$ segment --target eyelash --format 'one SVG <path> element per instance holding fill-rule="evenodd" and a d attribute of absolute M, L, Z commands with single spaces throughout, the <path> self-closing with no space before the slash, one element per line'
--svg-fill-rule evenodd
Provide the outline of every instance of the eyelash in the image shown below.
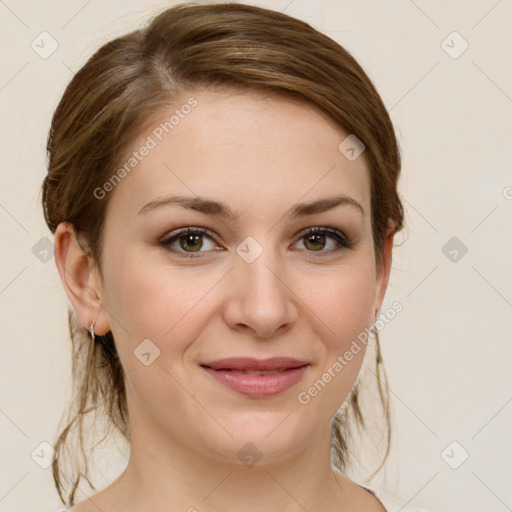
<path fill-rule="evenodd" d="M 173 235 L 158 242 L 158 245 L 182 258 L 198 258 L 200 253 L 210 251 L 202 251 L 189 253 L 177 250 L 171 249 L 170 245 L 184 235 L 188 234 L 205 235 L 215 242 L 215 236 L 208 230 L 204 228 L 188 227 L 178 231 Z M 324 227 L 313 227 L 299 233 L 298 240 L 314 235 L 327 235 L 335 240 L 340 245 L 337 248 L 326 251 L 321 250 L 317 251 L 305 251 L 313 253 L 318 252 L 322 254 L 331 253 L 344 249 L 351 249 L 354 245 L 343 233 L 335 229 Z M 309 256 L 313 258 L 318 256 Z"/>

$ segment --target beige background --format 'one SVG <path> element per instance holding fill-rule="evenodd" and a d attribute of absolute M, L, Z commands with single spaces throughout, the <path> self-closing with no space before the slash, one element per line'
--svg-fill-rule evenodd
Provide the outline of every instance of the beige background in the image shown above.
<path fill-rule="evenodd" d="M 375 82 L 397 127 L 403 152 L 403 175 L 400 186 L 406 209 L 405 243 L 395 249 L 393 270 L 384 309 L 398 299 L 405 308 L 382 332 L 381 341 L 392 393 L 395 431 L 393 451 L 384 471 L 374 484 L 410 504 L 431 511 L 502 512 L 512 509 L 512 339 L 512 166 L 512 73 L 510 54 L 512 43 L 512 4 L 510 0 L 452 1 L 401 0 L 335 1 L 282 0 L 251 3 L 281 10 L 309 22 L 351 50 Z M 0 282 L 1 339 L 0 380 L 0 512 L 54 511 L 59 504 L 49 469 L 42 469 L 31 457 L 31 452 L 45 453 L 44 441 L 52 442 L 69 394 L 70 355 L 66 311 L 67 301 L 50 251 L 45 258 L 45 237 L 53 239 L 43 221 L 39 191 L 45 172 L 45 144 L 51 116 L 71 76 L 104 41 L 134 28 L 159 9 L 177 2 L 151 0 L 46 2 L 5 0 L 0 2 L 0 39 L 2 51 L 0 72 L 1 151 L 0 221 L 1 251 Z M 110 455 L 97 481 L 100 488 L 121 469 L 124 458 Z M 45 48 L 52 48 L 45 30 L 59 47 L 45 59 L 30 46 L 45 37 Z"/>

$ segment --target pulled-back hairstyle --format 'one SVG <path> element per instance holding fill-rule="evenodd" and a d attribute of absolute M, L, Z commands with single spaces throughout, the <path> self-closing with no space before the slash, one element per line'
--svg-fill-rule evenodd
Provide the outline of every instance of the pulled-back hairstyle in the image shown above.
<path fill-rule="evenodd" d="M 94 192 L 109 180 L 122 161 L 122 156 L 155 116 L 177 105 L 178 98 L 200 88 L 218 88 L 246 92 L 274 92 L 300 99 L 323 111 L 344 131 L 357 137 L 365 146 L 364 154 L 371 178 L 372 233 L 377 267 L 382 264 L 384 243 L 389 226 L 397 233 L 403 226 L 403 209 L 397 190 L 401 164 L 400 152 L 391 120 L 379 95 L 363 69 L 344 48 L 306 23 L 276 11 L 237 3 L 205 5 L 188 3 L 170 8 L 155 16 L 146 26 L 108 42 L 96 51 L 75 75 L 67 87 L 53 116 L 47 142 L 48 173 L 42 186 L 42 199 L 45 221 L 53 234 L 60 222 L 70 222 L 102 276 L 102 237 L 109 196 L 99 199 Z M 111 332 L 91 340 L 87 329 L 79 324 L 73 310 L 68 310 L 72 348 L 73 395 L 65 424 L 55 444 L 53 475 L 62 502 L 73 505 L 76 491 L 82 476 L 89 482 L 87 457 L 84 448 L 84 422 L 90 413 L 102 412 L 104 418 L 129 442 L 130 433 L 123 371 Z M 356 384 L 347 400 L 346 414 L 337 413 L 332 422 L 331 454 L 340 470 L 348 468 L 351 424 L 365 427 Z M 390 433 L 389 395 L 377 337 L 376 377 L 386 425 L 387 448 L 380 469 L 389 453 Z M 73 450 L 69 443 L 76 428 L 79 442 Z M 74 460 L 72 467 L 63 469 L 68 458 Z M 66 496 L 65 478 L 72 484 Z"/>

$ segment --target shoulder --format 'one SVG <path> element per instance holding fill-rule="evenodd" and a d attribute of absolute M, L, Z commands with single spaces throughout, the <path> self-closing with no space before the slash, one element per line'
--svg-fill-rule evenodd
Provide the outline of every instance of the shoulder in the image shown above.
<path fill-rule="evenodd" d="M 350 501 L 355 510 L 369 512 L 387 512 L 376 493 L 370 489 L 357 483 L 349 478 L 336 468 L 333 468 L 335 477 L 346 498 Z"/>
<path fill-rule="evenodd" d="M 428 511 L 422 508 L 419 508 L 413 505 L 409 505 L 406 501 L 398 499 L 378 490 L 371 490 L 367 488 L 366 489 L 374 494 L 381 502 L 385 508 L 386 512 L 431 512 L 433 511 Z"/>
<path fill-rule="evenodd" d="M 357 504 L 364 510 L 371 510 L 375 512 L 390 512 L 385 507 L 378 494 L 371 489 L 367 487 L 358 484 L 354 484 L 359 488 L 359 492 L 355 495 L 357 498 Z"/>

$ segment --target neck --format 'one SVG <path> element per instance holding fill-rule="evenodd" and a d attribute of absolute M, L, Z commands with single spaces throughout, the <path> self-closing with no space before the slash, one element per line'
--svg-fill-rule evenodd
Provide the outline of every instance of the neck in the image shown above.
<path fill-rule="evenodd" d="M 221 456 L 213 457 L 183 444 L 169 441 L 169 433 L 152 430 L 149 435 L 148 425 L 137 425 L 132 422 L 130 457 L 125 471 L 113 484 L 92 499 L 97 506 L 106 511 L 138 512 L 145 509 L 154 512 L 167 512 L 177 510 L 192 512 L 224 512 L 228 510 L 240 510 L 242 503 L 244 512 L 259 512 L 263 510 L 270 512 L 339 511 L 352 510 L 348 492 L 344 487 L 347 479 L 330 465 L 330 423 L 311 444 L 293 454 L 283 455 L 264 462 L 266 457 L 259 458 L 255 448 L 249 445 L 240 453 L 240 457 L 247 461 L 247 466 L 239 460 L 226 459 Z M 256 463 L 251 465 L 251 455 Z"/>

